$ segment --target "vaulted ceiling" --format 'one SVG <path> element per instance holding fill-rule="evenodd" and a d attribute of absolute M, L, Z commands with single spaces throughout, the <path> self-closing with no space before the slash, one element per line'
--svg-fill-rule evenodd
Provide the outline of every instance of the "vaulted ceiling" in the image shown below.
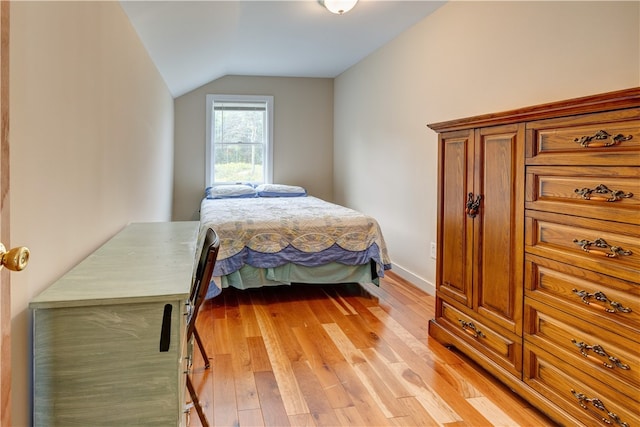
<path fill-rule="evenodd" d="M 221 0 L 199 1 L 123 1 L 121 4 L 174 97 L 181 95 L 225 75 L 308 77 L 335 77 L 437 9 L 444 2 L 423 0 L 406 1 L 384 0 L 360 0 L 352 10 L 343 15 L 332 14 L 317 0 L 275 1 L 229 1 Z"/>

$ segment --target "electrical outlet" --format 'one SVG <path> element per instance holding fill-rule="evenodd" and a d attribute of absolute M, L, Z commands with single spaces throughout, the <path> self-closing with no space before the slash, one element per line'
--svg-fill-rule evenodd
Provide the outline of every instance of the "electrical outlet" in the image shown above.
<path fill-rule="evenodd" d="M 437 250 L 436 249 L 436 242 L 431 242 L 430 245 L 430 254 L 431 258 L 436 259 Z"/>

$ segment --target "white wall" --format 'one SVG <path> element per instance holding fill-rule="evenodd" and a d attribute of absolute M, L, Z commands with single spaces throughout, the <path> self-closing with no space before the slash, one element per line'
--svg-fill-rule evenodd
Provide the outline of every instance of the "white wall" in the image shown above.
<path fill-rule="evenodd" d="M 455 1 L 446 4 L 410 29 L 335 79 L 334 108 L 334 194 L 336 201 L 372 215 L 381 223 L 395 271 L 431 291 L 435 280 L 435 261 L 429 257 L 429 242 L 436 240 L 437 136 L 425 124 L 632 87 L 640 85 L 640 2 L 459 2 Z"/>
<path fill-rule="evenodd" d="M 204 194 L 205 170 L 205 99 L 207 94 L 274 95 L 274 182 L 302 186 L 312 195 L 328 200 L 333 199 L 333 79 L 273 77 L 225 76 L 175 99 L 175 172 L 173 220 L 197 219 L 201 200 Z"/>
<path fill-rule="evenodd" d="M 12 375 L 13 426 L 26 426 L 30 424 L 31 370 L 29 301 L 91 252 L 131 221 L 165 221 L 170 219 L 173 175 L 173 99 L 130 24 L 118 2 L 11 2 L 10 43 L 11 244 L 30 247 L 31 257 L 27 270 L 12 274 Z M 84 355 L 77 355 L 79 364 Z"/>

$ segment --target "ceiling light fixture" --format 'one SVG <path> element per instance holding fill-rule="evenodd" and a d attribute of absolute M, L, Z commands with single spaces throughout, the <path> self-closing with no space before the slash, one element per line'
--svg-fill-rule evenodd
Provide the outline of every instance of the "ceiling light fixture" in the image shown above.
<path fill-rule="evenodd" d="M 356 4 L 358 0 L 321 0 L 321 2 L 326 9 L 335 14 L 341 15 L 351 10 Z"/>

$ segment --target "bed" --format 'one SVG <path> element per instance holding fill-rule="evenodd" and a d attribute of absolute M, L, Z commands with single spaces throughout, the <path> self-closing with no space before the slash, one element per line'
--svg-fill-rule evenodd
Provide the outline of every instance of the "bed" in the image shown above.
<path fill-rule="evenodd" d="M 242 289 L 297 283 L 319 284 L 336 283 L 378 283 L 379 277 L 384 277 L 384 271 L 391 268 L 386 246 L 379 225 L 375 219 L 360 212 L 307 195 L 302 187 L 270 184 L 256 187 L 246 186 L 225 186 L 207 189 L 206 197 L 201 201 L 200 218 L 201 232 L 211 226 L 220 238 L 220 249 L 214 271 L 214 286 L 210 286 L 207 298 L 212 298 L 229 286 Z"/>

